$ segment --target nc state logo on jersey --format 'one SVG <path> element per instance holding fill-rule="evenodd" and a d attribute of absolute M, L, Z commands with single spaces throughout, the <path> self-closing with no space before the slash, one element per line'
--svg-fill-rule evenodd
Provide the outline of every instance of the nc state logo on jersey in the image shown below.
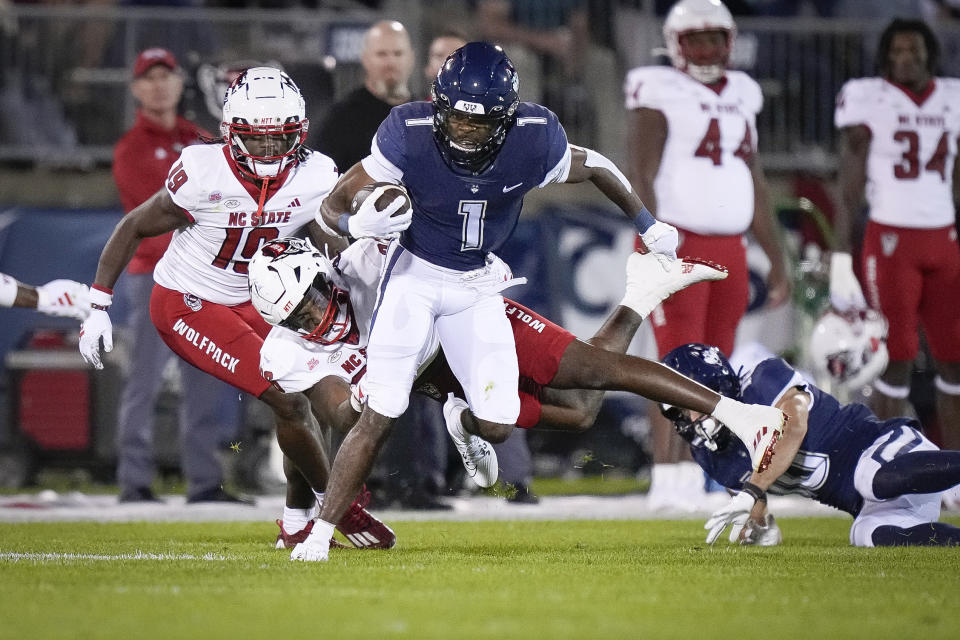
<path fill-rule="evenodd" d="M 202 300 L 196 296 L 192 294 L 184 294 L 183 299 L 184 303 L 191 311 L 196 312 L 200 311 L 202 308 Z"/>
<path fill-rule="evenodd" d="M 882 252 L 885 257 L 890 257 L 894 252 L 898 243 L 898 235 L 895 233 L 885 233 L 880 236 Z"/>

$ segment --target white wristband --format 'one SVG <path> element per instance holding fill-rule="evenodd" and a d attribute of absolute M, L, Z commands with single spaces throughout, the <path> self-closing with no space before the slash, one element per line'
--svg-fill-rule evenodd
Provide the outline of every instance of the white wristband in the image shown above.
<path fill-rule="evenodd" d="M 18 290 L 18 284 L 17 280 L 5 274 L 0 273 L 0 307 L 12 307 L 15 301 Z"/>
<path fill-rule="evenodd" d="M 112 303 L 113 295 L 90 286 L 89 293 L 89 301 L 92 306 L 96 305 L 98 306 L 93 308 L 103 307 L 109 307 Z"/>

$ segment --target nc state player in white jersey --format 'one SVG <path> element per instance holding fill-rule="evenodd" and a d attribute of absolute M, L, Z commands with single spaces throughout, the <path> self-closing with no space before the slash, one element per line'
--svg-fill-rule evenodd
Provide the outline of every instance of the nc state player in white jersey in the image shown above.
<path fill-rule="evenodd" d="M 321 202 L 337 181 L 338 175 L 332 159 L 303 147 L 308 128 L 304 100 L 292 79 L 281 70 L 265 67 L 247 69 L 228 87 L 224 104 L 221 143 L 186 147 L 171 169 L 165 187 L 121 220 L 103 250 L 90 296 L 92 310 L 81 331 L 80 350 L 87 361 L 102 369 L 99 350 L 101 337 L 106 351 L 112 350 L 112 328 L 108 312 L 113 286 L 141 239 L 174 231 L 173 239 L 155 270 L 155 285 L 151 299 L 151 319 L 166 344 L 186 362 L 263 400 L 274 409 L 279 446 L 296 470 L 285 463 L 288 473 L 301 473 L 311 490 L 293 498 L 304 510 L 315 509 L 328 480 L 329 462 L 320 438 L 310 427 L 307 398 L 282 393 L 259 374 L 259 350 L 270 328 L 251 305 L 247 283 L 247 263 L 264 242 L 300 231 L 304 226 L 320 247 L 331 241 L 338 250 L 344 243 L 327 236 L 313 219 Z M 342 532 L 373 531 L 365 546 L 393 546 L 393 533 L 363 511 L 363 500 L 354 503 L 340 526 Z"/>
<path fill-rule="evenodd" d="M 737 30 L 732 16 L 720 0 L 682 0 L 671 7 L 662 30 L 673 67 L 643 67 L 629 71 L 624 85 L 628 114 L 631 181 L 641 199 L 649 205 L 657 219 L 677 227 L 681 238 L 677 255 L 698 256 L 727 266 L 729 278 L 681 291 L 669 298 L 650 316 L 660 358 L 680 345 L 693 341 L 716 345 L 726 353 L 732 352 L 737 327 L 747 308 L 749 293 L 744 234 L 749 228 L 773 265 L 768 276 L 767 301 L 772 306 L 786 301 L 789 289 L 784 260 L 772 220 L 764 174 L 755 157 L 757 146 L 756 117 L 763 105 L 759 85 L 745 73 L 726 69 Z M 670 485 L 691 484 L 685 500 L 692 508 L 702 493 L 702 475 L 693 461 L 683 465 L 666 464 L 689 458 L 684 444 L 654 405 L 649 415 L 653 426 L 653 460 L 651 503 L 652 507 L 683 506 L 679 492 L 670 493 Z"/>
<path fill-rule="evenodd" d="M 888 348 L 890 361 L 881 378 L 874 383 L 874 410 L 882 419 L 905 415 L 912 364 L 919 350 L 918 325 L 922 325 L 936 368 L 937 411 L 944 429 L 942 446 L 949 449 L 960 449 L 960 314 L 955 300 L 960 287 L 960 259 L 955 222 L 958 187 L 957 147 L 960 131 L 960 79 L 934 77 L 940 48 L 930 28 L 920 20 L 893 20 L 881 36 L 876 58 L 882 77 L 848 80 L 838 97 L 834 122 L 841 132 L 840 183 L 842 196 L 836 222 L 838 249 L 831 261 L 831 302 L 840 309 L 864 305 L 864 298 L 851 266 L 851 222 L 860 212 L 865 192 L 869 213 L 861 259 L 867 302 L 886 316 L 889 323 Z"/>

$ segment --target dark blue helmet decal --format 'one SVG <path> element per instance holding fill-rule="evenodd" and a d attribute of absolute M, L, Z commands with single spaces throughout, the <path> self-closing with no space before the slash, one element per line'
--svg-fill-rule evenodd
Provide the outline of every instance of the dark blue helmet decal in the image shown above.
<path fill-rule="evenodd" d="M 471 42 L 453 52 L 443 64 L 432 86 L 432 97 L 434 109 L 434 135 L 445 160 L 459 168 L 479 173 L 490 165 L 501 148 L 512 125 L 519 100 L 518 90 L 519 80 L 513 64 L 500 46 L 482 42 Z M 449 119 L 451 112 L 490 126 L 490 136 L 484 141 L 474 146 L 464 144 L 453 138 Z"/>

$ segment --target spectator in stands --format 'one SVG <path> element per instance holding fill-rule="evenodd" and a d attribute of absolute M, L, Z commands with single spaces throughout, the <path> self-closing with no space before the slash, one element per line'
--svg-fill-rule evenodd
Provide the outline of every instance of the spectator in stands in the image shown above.
<path fill-rule="evenodd" d="M 880 77 L 852 79 L 845 84 L 837 100 L 835 123 L 842 137 L 839 176 L 841 193 L 836 222 L 837 249 L 831 259 L 831 303 L 842 310 L 866 304 L 852 266 L 852 222 L 861 217 L 864 195 L 870 210 L 860 258 L 868 303 L 887 317 L 889 324 L 888 346 L 890 363 L 874 385 L 873 408 L 881 419 L 905 415 L 913 364 L 919 349 L 918 327 L 922 327 L 936 368 L 936 405 L 945 449 L 960 449 L 960 317 L 954 297 L 960 288 L 960 250 L 955 227 L 960 171 L 957 161 L 957 140 L 960 135 L 960 115 L 955 107 L 960 99 L 960 79 L 937 77 L 939 45 L 931 29 L 919 20 L 893 19 L 881 36 L 876 59 Z"/>
<path fill-rule="evenodd" d="M 527 100 L 540 103 L 557 113 L 569 134 L 584 144 L 599 149 L 616 161 L 622 147 L 622 120 L 614 102 L 607 99 L 620 83 L 616 57 L 611 50 L 594 42 L 591 37 L 589 3 L 585 0 L 556 0 L 549 2 L 534 0 L 478 0 L 475 15 L 476 28 L 482 39 L 500 44 L 507 50 L 524 82 L 523 93 Z"/>
<path fill-rule="evenodd" d="M 0 273 L 0 308 L 16 307 L 36 310 L 49 315 L 71 317 L 83 320 L 89 312 L 88 289 L 86 285 L 70 280 L 55 280 L 40 286 L 27 285 L 4 273 Z"/>
<path fill-rule="evenodd" d="M 447 28 L 432 39 L 428 49 L 428 55 L 424 70 L 424 77 L 427 94 L 439 70 L 448 56 L 456 50 L 468 42 L 468 36 L 463 32 L 454 28 Z"/>
<path fill-rule="evenodd" d="M 399 21 L 381 21 L 373 25 L 364 36 L 361 60 L 365 75 L 364 84 L 334 104 L 320 126 L 317 145 L 318 150 L 333 158 L 339 169 L 346 170 L 368 154 L 371 141 L 379 125 L 394 106 L 410 101 L 409 80 L 413 71 L 414 58 L 408 31 Z"/>
<path fill-rule="evenodd" d="M 164 381 L 163 372 L 171 360 L 175 361 L 180 375 L 182 396 L 179 409 L 181 468 L 187 483 L 187 502 L 246 502 L 222 488 L 223 476 L 217 452 L 225 434 L 218 408 L 222 398 L 233 395 L 229 386 L 176 357 L 160 338 L 149 317 L 154 268 L 169 244 L 172 232 L 141 242 L 128 266 L 124 280 L 124 291 L 130 302 L 128 329 L 131 340 L 130 358 L 135 367 L 135 375 L 129 376 L 121 394 L 118 421 L 118 459 L 117 474 L 121 502 L 158 501 L 151 488 L 154 479 L 153 432 L 157 399 Z M 140 52 L 134 63 L 130 89 L 139 106 L 134 125 L 117 143 L 114 150 L 113 173 L 125 212 L 129 212 L 145 201 L 164 185 L 168 172 L 185 146 L 199 142 L 207 133 L 177 114 L 177 110 L 183 89 L 183 81 L 177 61 L 171 52 L 162 48 L 151 48 Z"/>
<path fill-rule="evenodd" d="M 638 195 L 661 221 L 677 226 L 681 236 L 678 255 L 694 255 L 727 266 L 729 278 L 682 291 L 665 301 L 651 316 L 659 357 L 682 344 L 697 342 L 718 345 L 724 353 L 732 352 L 737 328 L 747 308 L 749 293 L 745 233 L 749 229 L 772 263 L 767 282 L 767 302 L 772 306 L 786 302 L 789 292 L 785 261 L 771 213 L 764 173 L 756 158 L 757 142 L 756 118 L 763 100 L 759 85 L 745 73 L 726 69 L 736 32 L 732 16 L 720 0 L 682 0 L 673 6 L 664 24 L 664 35 L 673 67 L 643 67 L 630 70 L 625 83 L 631 179 Z M 650 496 L 651 507 L 696 508 L 704 493 L 703 473 L 689 458 L 686 448 L 656 407 L 651 405 L 653 456 Z"/>

